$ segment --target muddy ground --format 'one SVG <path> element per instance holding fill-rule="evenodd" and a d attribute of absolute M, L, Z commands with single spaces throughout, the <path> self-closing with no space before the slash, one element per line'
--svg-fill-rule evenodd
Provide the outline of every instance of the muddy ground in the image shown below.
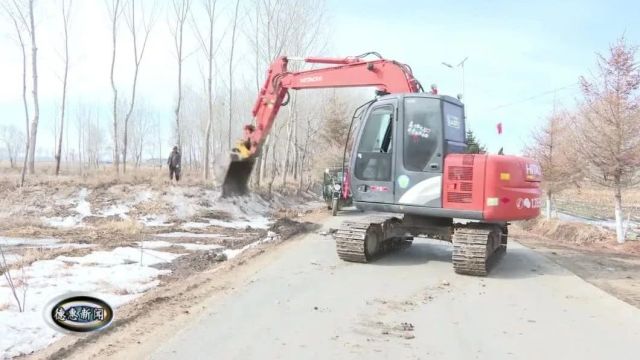
<path fill-rule="evenodd" d="M 551 260 L 574 273 L 586 281 L 630 304 L 640 308 L 640 241 L 628 241 L 624 244 L 616 244 L 613 232 L 590 225 L 554 221 L 538 220 L 533 222 L 519 223 L 512 227 L 510 235 L 522 244 L 544 255 Z"/>

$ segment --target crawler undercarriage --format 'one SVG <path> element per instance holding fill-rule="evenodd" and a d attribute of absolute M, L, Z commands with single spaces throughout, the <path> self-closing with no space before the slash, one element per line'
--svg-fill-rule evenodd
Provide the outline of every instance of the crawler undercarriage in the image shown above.
<path fill-rule="evenodd" d="M 464 224 L 453 223 L 453 219 L 434 218 L 406 215 L 402 219 L 392 216 L 376 216 L 355 220 L 345 221 L 334 234 L 338 256 L 344 261 L 365 263 L 372 261 L 392 251 L 410 246 L 414 237 L 421 236 L 452 242 L 453 246 L 452 263 L 456 273 L 478 276 L 486 276 L 495 261 L 506 251 L 507 241 L 507 224 L 499 224 L 476 222 L 472 222 Z"/>

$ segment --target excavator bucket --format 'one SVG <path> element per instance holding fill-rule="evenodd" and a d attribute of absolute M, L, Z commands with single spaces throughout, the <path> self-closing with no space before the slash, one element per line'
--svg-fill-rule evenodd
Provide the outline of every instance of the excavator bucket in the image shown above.
<path fill-rule="evenodd" d="M 242 160 L 232 160 L 229 165 L 222 187 L 222 197 L 237 196 L 241 196 L 248 193 L 248 182 L 255 164 L 255 158 L 247 158 Z"/>

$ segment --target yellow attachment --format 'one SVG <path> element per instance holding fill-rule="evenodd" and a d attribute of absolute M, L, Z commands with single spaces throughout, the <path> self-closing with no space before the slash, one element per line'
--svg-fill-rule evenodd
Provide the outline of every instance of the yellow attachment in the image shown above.
<path fill-rule="evenodd" d="M 243 142 L 239 142 L 236 147 L 237 152 L 239 156 L 239 159 L 244 159 L 248 158 L 251 154 L 249 149 L 245 146 Z"/>

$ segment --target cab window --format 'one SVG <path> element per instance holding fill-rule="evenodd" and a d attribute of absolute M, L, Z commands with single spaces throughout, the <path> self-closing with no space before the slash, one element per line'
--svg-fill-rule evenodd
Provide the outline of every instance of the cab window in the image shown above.
<path fill-rule="evenodd" d="M 362 180 L 377 181 L 391 181 L 391 158 L 393 127 L 393 106 L 383 106 L 372 110 L 364 126 L 358 149 L 356 156 L 355 173 L 356 177 Z"/>
<path fill-rule="evenodd" d="M 442 142 L 442 124 L 441 101 L 435 98 L 427 98 L 409 97 L 404 99 L 404 165 L 406 170 L 419 172 L 426 171 L 441 171 L 441 157 L 440 150 Z"/>

